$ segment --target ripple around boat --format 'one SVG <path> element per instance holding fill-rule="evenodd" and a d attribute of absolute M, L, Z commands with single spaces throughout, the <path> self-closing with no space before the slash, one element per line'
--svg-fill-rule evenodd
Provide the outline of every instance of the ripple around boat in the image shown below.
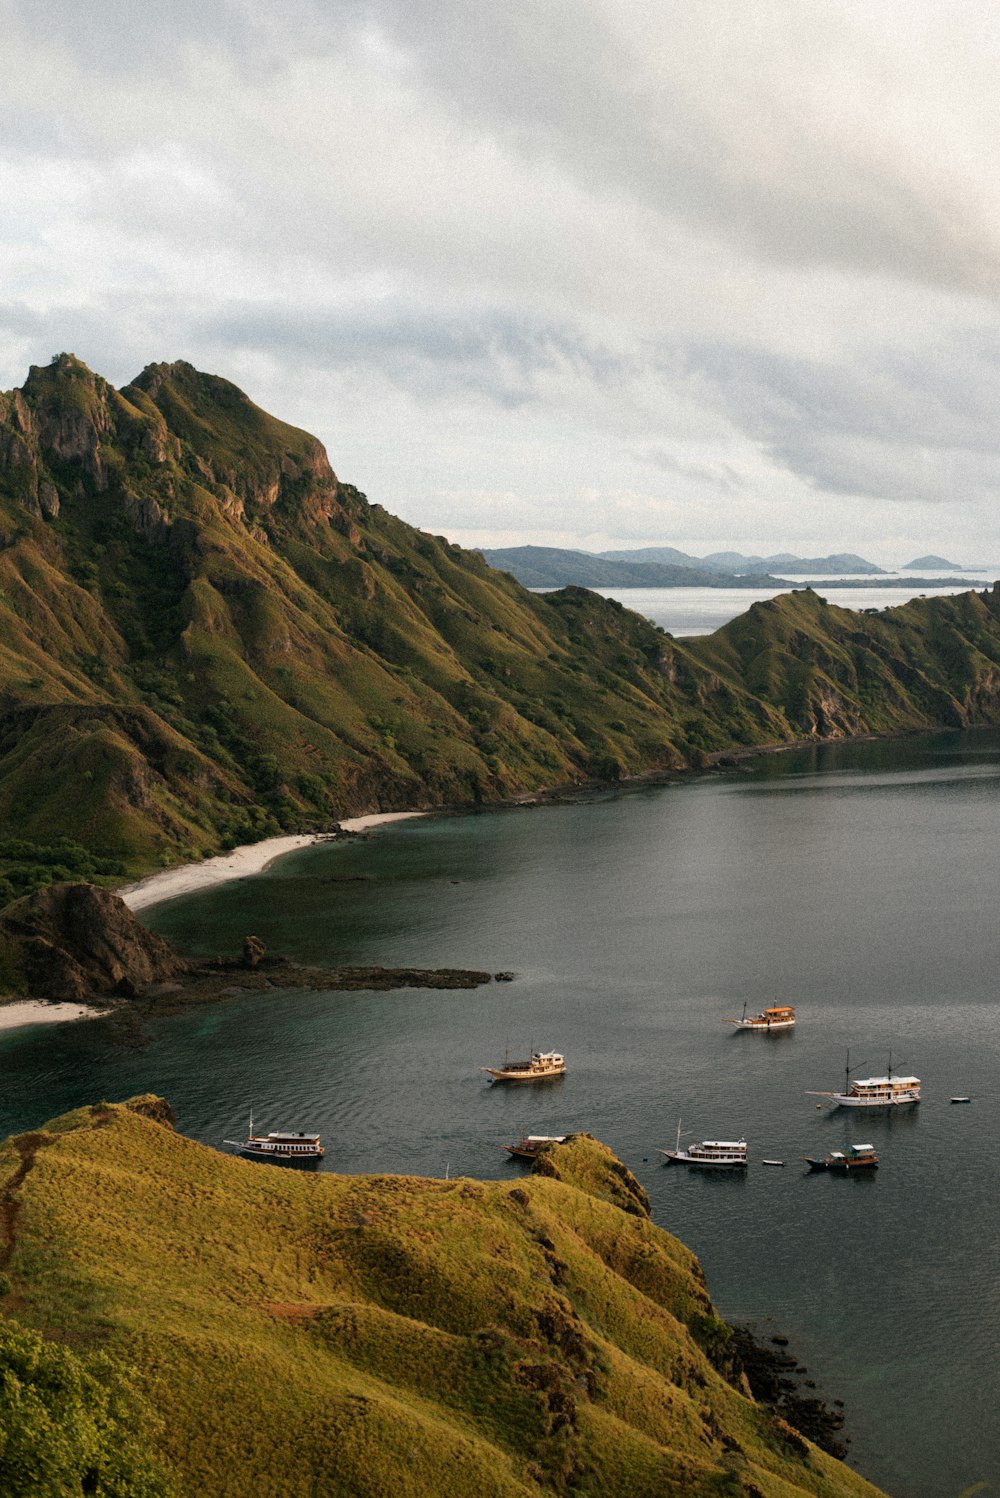
<path fill-rule="evenodd" d="M 722 1022 L 735 1026 L 737 1030 L 766 1033 L 794 1028 L 796 1022 L 795 1011 L 792 1005 L 772 1005 L 762 1010 L 755 1016 L 747 1017 L 747 1005 L 744 1004 L 742 1017 L 738 1019 L 726 1018 Z"/>
<path fill-rule="evenodd" d="M 225 1143 L 237 1149 L 240 1154 L 246 1157 L 278 1164 L 297 1166 L 301 1168 L 318 1165 L 325 1153 L 318 1133 L 274 1131 L 264 1135 L 255 1135 L 253 1116 L 251 1112 L 247 1137 L 244 1141 L 224 1140 Z"/>
<path fill-rule="evenodd" d="M 671 1163 L 681 1163 L 701 1168 L 718 1169 L 746 1168 L 748 1162 L 748 1146 L 745 1139 L 734 1141 L 707 1140 L 691 1144 L 687 1150 L 681 1150 L 681 1126 L 679 1121 L 674 1149 L 661 1148 L 659 1152 Z"/>
<path fill-rule="evenodd" d="M 506 1082 L 521 1083 L 536 1082 L 562 1076 L 566 1069 L 564 1056 L 554 1051 L 544 1052 L 533 1051 L 528 1060 L 508 1061 L 500 1068 L 481 1067 L 480 1070 L 488 1075 L 493 1083 L 502 1083 Z"/>
<path fill-rule="evenodd" d="M 843 1092 L 830 1092 L 810 1091 L 806 1095 L 829 1098 L 835 1106 L 862 1108 L 881 1108 L 917 1104 L 921 1099 L 921 1080 L 914 1076 L 893 1076 L 891 1055 L 886 1076 L 851 1080 L 849 1053 L 845 1069 L 845 1083 Z"/>
<path fill-rule="evenodd" d="M 872 1144 L 856 1144 L 848 1146 L 842 1151 L 832 1151 L 824 1157 L 802 1157 L 813 1171 L 826 1170 L 845 1173 L 862 1170 L 872 1170 L 878 1168 L 880 1162 Z"/>

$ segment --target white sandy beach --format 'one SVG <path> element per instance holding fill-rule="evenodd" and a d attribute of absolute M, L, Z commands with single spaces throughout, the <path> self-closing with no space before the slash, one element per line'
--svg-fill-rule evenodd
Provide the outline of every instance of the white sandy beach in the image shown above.
<path fill-rule="evenodd" d="M 323 834 L 282 836 L 243 846 L 217 857 L 151 874 L 135 884 L 121 888 L 117 892 L 131 910 L 137 911 L 173 898 L 226 882 L 260 873 L 278 858 L 323 839 Z M 360 831 L 427 814 L 419 812 L 396 812 L 367 815 L 341 821 L 339 825 L 344 831 Z"/>
<path fill-rule="evenodd" d="M 0 1006 L 0 1032 L 28 1025 L 45 1024 L 98 1017 L 103 1011 L 76 1003 L 55 1003 L 33 1000 L 23 1000 Z"/>

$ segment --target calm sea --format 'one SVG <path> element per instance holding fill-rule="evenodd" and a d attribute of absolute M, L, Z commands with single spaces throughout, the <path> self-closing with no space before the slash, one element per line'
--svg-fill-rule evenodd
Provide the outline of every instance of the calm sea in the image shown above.
<path fill-rule="evenodd" d="M 644 615 L 673 635 L 681 637 L 711 633 L 747 610 L 753 602 L 771 598 L 788 588 L 695 588 L 626 588 L 594 589 L 603 596 L 616 599 L 632 610 Z M 822 580 L 816 581 L 816 591 L 831 604 L 851 610 L 878 609 L 900 606 L 915 596 L 935 597 L 969 590 L 964 586 L 949 585 L 939 588 L 890 588 L 869 578 L 858 578 L 856 587 L 824 589 Z M 973 570 L 962 575 L 994 579 L 1000 575 L 1000 566 L 984 570 Z M 787 580 L 800 586 L 808 578 L 791 576 Z"/>
<path fill-rule="evenodd" d="M 1000 735 L 982 732 L 818 748 L 762 758 L 747 770 L 570 806 L 399 823 L 362 842 L 308 848 L 253 878 L 147 911 L 147 921 L 190 953 L 232 952 L 248 931 L 303 962 L 467 965 L 515 971 L 517 981 L 470 992 L 411 991 L 348 995 L 276 992 L 234 999 L 157 1022 L 141 1049 L 114 1043 L 100 1021 L 10 1033 L 0 1039 L 4 1071 L 0 1132 L 23 1130 L 73 1105 L 152 1089 L 172 1099 L 183 1131 L 214 1146 L 244 1127 L 251 1105 L 261 1126 L 322 1130 L 329 1169 L 509 1177 L 522 1169 L 499 1149 L 521 1129 L 549 1134 L 585 1128 L 612 1146 L 650 1191 L 656 1219 L 700 1253 L 720 1312 L 785 1333 L 827 1397 L 846 1400 L 854 1464 L 898 1498 L 955 1498 L 974 1483 L 1000 1484 L 1000 1427 L 995 1417 L 1000 1309 L 1000 1021 L 997 862 L 1000 855 Z M 840 1085 L 848 1046 L 862 1077 L 893 1067 L 922 1077 L 925 1099 L 918 1109 L 886 1117 L 831 1112 L 806 1092 Z M 748 1137 L 752 1164 L 744 1176 L 702 1175 L 658 1163 L 681 1118 L 694 1137 Z M 477 1068 L 501 1060 L 508 1042 L 512 1053 L 556 1046 L 568 1055 L 567 1077 L 534 1090 L 490 1088 Z M 808 1175 L 798 1157 L 854 1141 L 875 1143 L 884 1163 L 873 1179 Z M 785 1037 L 738 1034 L 720 1021 L 778 997 L 797 1005 L 799 1028 Z M 953 1094 L 971 1094 L 972 1106 L 949 1105 Z"/>

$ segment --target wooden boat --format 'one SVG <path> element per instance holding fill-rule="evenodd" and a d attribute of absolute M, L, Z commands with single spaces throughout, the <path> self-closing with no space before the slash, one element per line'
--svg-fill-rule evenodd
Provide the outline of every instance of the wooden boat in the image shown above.
<path fill-rule="evenodd" d="M 848 1146 L 842 1151 L 833 1151 L 824 1157 L 802 1157 L 812 1171 L 827 1170 L 846 1173 L 862 1170 L 871 1170 L 878 1167 L 879 1163 L 873 1144 L 856 1144 Z"/>
<path fill-rule="evenodd" d="M 671 1163 L 681 1163 L 700 1168 L 719 1169 L 745 1168 L 748 1163 L 748 1146 L 746 1140 L 732 1141 L 707 1140 L 691 1144 L 686 1150 L 681 1148 L 681 1124 L 679 1120 L 675 1145 L 674 1149 L 659 1149 L 660 1153 Z"/>
<path fill-rule="evenodd" d="M 834 1106 L 865 1108 L 878 1108 L 917 1104 L 921 1099 L 921 1083 L 919 1078 L 912 1076 L 893 1076 L 890 1052 L 887 1076 L 850 1080 L 849 1051 L 845 1073 L 845 1086 L 843 1092 L 810 1092 L 806 1095 L 830 1098 Z"/>
<path fill-rule="evenodd" d="M 239 1153 L 247 1157 L 276 1163 L 303 1166 L 318 1164 L 325 1152 L 318 1134 L 299 1132 L 271 1132 L 265 1135 L 254 1134 L 254 1120 L 251 1112 L 247 1138 L 241 1141 L 227 1140 L 223 1142 L 237 1149 Z"/>
<path fill-rule="evenodd" d="M 487 1074 L 493 1083 L 513 1082 L 524 1083 L 546 1080 L 563 1075 L 566 1069 L 564 1056 L 554 1051 L 544 1052 L 532 1051 L 529 1060 L 510 1061 L 506 1059 L 502 1068 L 481 1067 L 480 1070 Z"/>
<path fill-rule="evenodd" d="M 523 1131 L 518 1141 L 513 1144 L 505 1144 L 502 1148 L 512 1156 L 529 1159 L 534 1159 L 543 1145 L 550 1143 L 564 1143 L 567 1136 L 555 1136 L 525 1135 Z"/>
<path fill-rule="evenodd" d="M 774 1004 L 764 1009 L 755 1016 L 747 1017 L 747 1006 L 745 1002 L 742 1017 L 738 1019 L 726 1018 L 722 1022 L 731 1024 L 738 1029 L 766 1033 L 794 1028 L 796 1022 L 794 1006 Z"/>

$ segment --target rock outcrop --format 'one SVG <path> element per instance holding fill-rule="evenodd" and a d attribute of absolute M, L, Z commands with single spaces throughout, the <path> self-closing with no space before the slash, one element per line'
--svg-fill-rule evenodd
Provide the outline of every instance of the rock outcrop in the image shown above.
<path fill-rule="evenodd" d="M 6 949 L 8 968 L 22 975 L 25 990 L 33 996 L 50 1000 L 84 1001 L 96 997 L 133 997 L 153 984 L 175 979 L 188 971 L 188 964 L 162 939 L 141 925 L 119 896 L 87 883 L 53 884 L 13 903 L 0 916 L 0 941 Z"/>

